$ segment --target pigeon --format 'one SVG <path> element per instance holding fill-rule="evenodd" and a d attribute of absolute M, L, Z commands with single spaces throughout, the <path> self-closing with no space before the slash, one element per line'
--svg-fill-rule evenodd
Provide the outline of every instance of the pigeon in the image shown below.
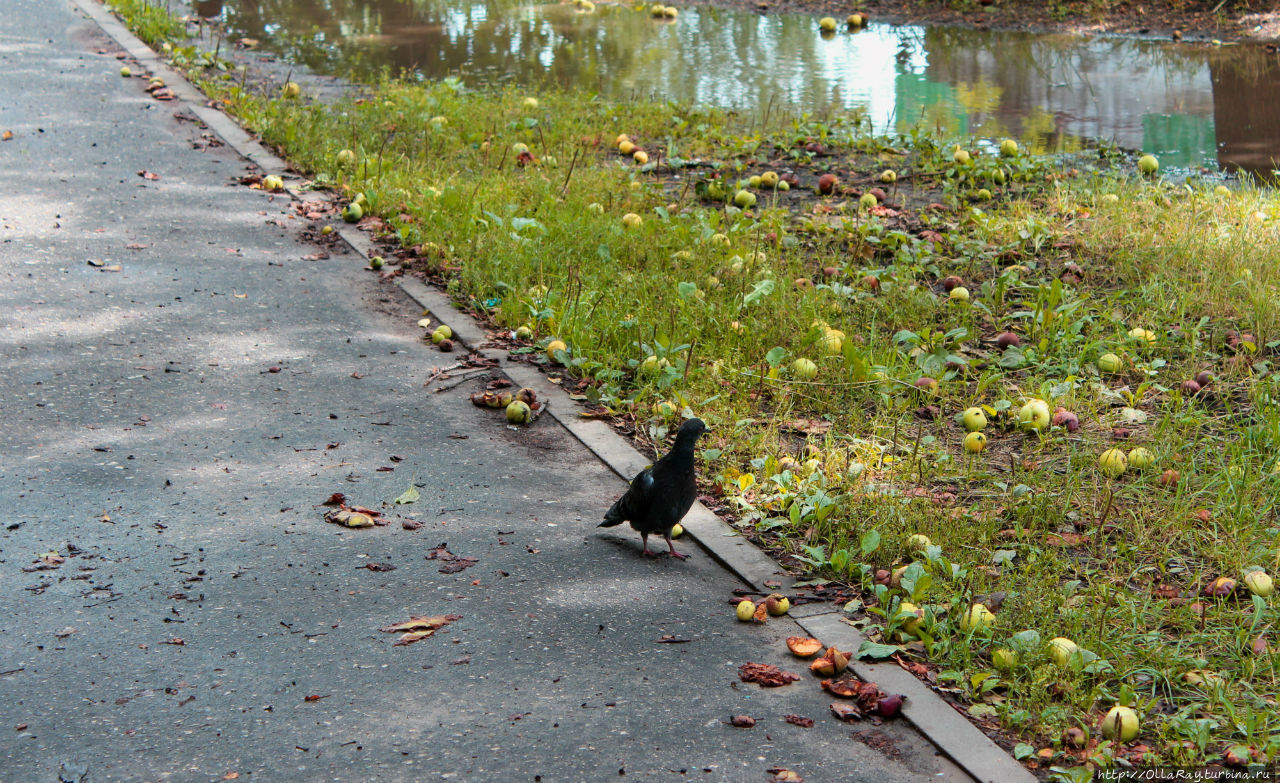
<path fill-rule="evenodd" d="M 708 430 L 704 422 L 696 418 L 685 421 L 679 428 L 674 446 L 668 453 L 633 479 L 627 492 L 608 509 L 599 527 L 612 527 L 627 521 L 642 535 L 643 555 L 650 557 L 659 555 L 648 550 L 647 539 L 651 533 L 662 533 L 673 557 L 684 560 L 687 556 L 676 551 L 670 537 L 671 529 L 685 516 L 697 497 L 694 457 L 694 448 L 699 435 Z"/>

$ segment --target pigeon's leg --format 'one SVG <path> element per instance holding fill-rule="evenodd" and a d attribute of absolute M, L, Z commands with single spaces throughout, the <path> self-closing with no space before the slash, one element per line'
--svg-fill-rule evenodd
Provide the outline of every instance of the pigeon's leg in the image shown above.
<path fill-rule="evenodd" d="M 647 557 L 656 557 L 660 554 L 649 550 L 647 544 L 648 532 L 641 532 L 643 548 L 642 554 Z"/>
<path fill-rule="evenodd" d="M 668 532 L 663 535 L 670 549 L 669 555 L 672 557 L 683 560 L 688 558 L 688 555 L 683 554 L 676 551 L 669 532 Z"/>

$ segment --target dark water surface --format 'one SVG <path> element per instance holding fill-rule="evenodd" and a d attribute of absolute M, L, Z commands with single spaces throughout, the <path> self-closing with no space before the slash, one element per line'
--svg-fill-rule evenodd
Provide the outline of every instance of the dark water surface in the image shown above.
<path fill-rule="evenodd" d="M 764 15 L 706 7 L 682 7 L 676 20 L 656 20 L 646 11 L 601 3 L 588 13 L 567 3 L 539 5 L 506 0 L 211 0 L 196 3 L 198 12 L 219 18 L 231 36 L 257 38 L 263 47 L 325 74 L 369 76 L 384 68 L 413 71 L 431 79 L 457 74 L 470 83 L 509 81 L 534 87 L 556 85 L 617 98 L 645 96 L 752 111 L 826 114 L 861 110 L 877 132 L 907 131 L 914 127 L 964 136 L 1015 137 L 1036 151 L 1072 151 L 1093 138 L 1159 155 L 1163 166 L 1206 166 L 1266 173 L 1280 157 L 1280 58 L 1258 46 L 1207 47 L 1143 40 L 873 24 L 857 32 L 821 36 L 814 16 Z"/>

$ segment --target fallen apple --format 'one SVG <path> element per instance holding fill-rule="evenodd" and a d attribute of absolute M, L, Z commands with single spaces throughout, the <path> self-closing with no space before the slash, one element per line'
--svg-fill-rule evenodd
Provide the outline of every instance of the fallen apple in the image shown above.
<path fill-rule="evenodd" d="M 733 199 L 735 205 L 743 209 L 747 209 L 753 207 L 757 202 L 757 198 L 753 192 L 744 189 L 736 192 Z"/>
<path fill-rule="evenodd" d="M 864 17 L 860 14 L 850 14 L 846 19 L 846 25 L 851 28 L 856 28 L 861 27 L 864 23 Z"/>
<path fill-rule="evenodd" d="M 670 532 L 670 537 L 674 539 L 680 537 L 684 532 L 684 528 L 680 523 L 676 523 L 672 528 Z"/>
<path fill-rule="evenodd" d="M 1125 454 L 1121 449 L 1113 448 L 1105 451 L 1101 454 L 1098 460 L 1098 464 L 1103 473 L 1111 478 L 1117 478 L 1125 472 L 1128 466 L 1128 461 Z"/>
<path fill-rule="evenodd" d="M 838 179 L 834 174 L 826 173 L 820 176 L 818 182 L 818 192 L 823 195 L 828 195 L 833 193 L 838 184 Z"/>
<path fill-rule="evenodd" d="M 1145 175 L 1153 175 L 1159 170 L 1159 160 L 1153 155 L 1147 154 L 1140 157 L 1137 164 L 1139 171 Z"/>
<path fill-rule="evenodd" d="M 531 408 L 525 403 L 518 400 L 513 400 L 506 408 L 505 414 L 508 422 L 515 424 L 522 424 L 528 422 L 532 413 Z"/>
<path fill-rule="evenodd" d="M 951 301 L 966 302 L 970 302 L 970 292 L 965 286 L 958 286 L 950 291 L 948 297 Z"/>
<path fill-rule="evenodd" d="M 1079 651 L 1079 647 L 1071 640 L 1065 637 L 1056 637 L 1048 643 L 1050 657 L 1053 662 L 1060 667 L 1064 667 L 1068 665 L 1073 655 Z"/>
<path fill-rule="evenodd" d="M 907 548 L 913 552 L 922 552 L 932 545 L 931 539 L 923 534 L 918 533 L 910 535 L 906 542 Z"/>
<path fill-rule="evenodd" d="M 953 160 L 956 164 L 963 165 L 969 165 L 971 162 L 971 156 L 969 152 L 961 148 L 956 148 L 953 153 Z"/>
<path fill-rule="evenodd" d="M 809 637 L 790 636 L 785 640 L 789 651 L 794 655 L 801 658 L 809 658 L 816 654 L 822 650 L 822 643 L 817 639 Z"/>
<path fill-rule="evenodd" d="M 773 171 L 766 171 L 759 175 L 760 182 L 760 186 L 765 188 L 772 189 L 776 188 L 780 182 L 779 175 Z"/>
<path fill-rule="evenodd" d="M 750 600 L 745 599 L 737 604 L 736 611 L 736 615 L 739 621 L 747 622 L 753 619 L 756 610 L 756 606 L 754 602 Z"/>
<path fill-rule="evenodd" d="M 931 377 L 923 376 L 914 381 L 914 387 L 923 393 L 929 395 L 937 395 L 939 388 L 938 381 Z"/>
<path fill-rule="evenodd" d="M 960 276 L 951 275 L 944 278 L 940 281 L 940 285 L 945 291 L 949 292 L 955 289 L 955 288 L 963 286 L 963 280 Z"/>
<path fill-rule="evenodd" d="M 370 259 L 370 269 L 379 270 L 383 268 L 385 264 L 385 259 L 381 256 L 375 256 Z"/>
<path fill-rule="evenodd" d="M 522 102 L 523 108 L 532 110 L 539 108 L 539 102 L 537 98 L 533 97 L 525 97 Z"/>
<path fill-rule="evenodd" d="M 284 186 L 283 179 L 277 175 L 268 175 L 262 179 L 262 187 L 266 190 L 275 192 L 283 190 Z"/>
<path fill-rule="evenodd" d="M 1123 743 L 1130 742 L 1140 734 L 1140 723 L 1138 715 L 1132 708 L 1125 706 L 1115 706 L 1108 711 L 1101 725 L 1102 734 L 1108 739 L 1115 740 Z"/>
<path fill-rule="evenodd" d="M 1025 430 L 1044 431 L 1051 423 L 1051 414 L 1047 403 L 1039 399 L 1031 399 L 1022 406 L 1018 413 L 1019 426 Z"/>
<path fill-rule="evenodd" d="M 1019 657 L 1016 651 L 1006 648 L 997 648 L 992 651 L 992 663 L 995 668 L 1004 671 L 1012 670 L 1018 663 Z"/>
<path fill-rule="evenodd" d="M 283 98 L 292 99 L 299 97 L 301 93 L 301 88 L 296 82 L 290 81 L 285 83 L 282 89 Z"/>
<path fill-rule="evenodd" d="M 639 215 L 635 213 L 625 213 L 622 218 L 622 222 L 625 228 L 630 229 L 638 229 L 643 223 L 643 218 Z"/>
<path fill-rule="evenodd" d="M 793 375 L 800 380 L 813 380 L 818 375 L 818 367 L 812 360 L 802 357 L 793 361 L 791 368 Z"/>
<path fill-rule="evenodd" d="M 776 594 L 772 594 L 766 599 L 765 604 L 768 613 L 772 616 L 781 616 L 788 613 L 791 606 L 790 598 Z"/>
<path fill-rule="evenodd" d="M 986 188 L 979 188 L 974 194 L 974 199 L 980 201 L 987 201 L 993 198 L 992 192 Z"/>
<path fill-rule="evenodd" d="M 632 156 L 635 163 L 639 165 L 647 164 L 649 159 L 647 153 L 642 149 L 638 149 L 633 152 Z"/>
<path fill-rule="evenodd" d="M 1155 459 L 1153 453 L 1144 447 L 1138 447 L 1131 450 L 1127 456 L 1127 462 L 1129 466 L 1137 470 L 1143 470 L 1154 464 Z"/>
<path fill-rule="evenodd" d="M 633 155 L 637 148 L 636 145 L 628 139 L 619 142 L 618 146 L 619 152 L 624 155 Z"/>
<path fill-rule="evenodd" d="M 127 66 L 122 66 L 120 70 L 120 76 L 126 78 L 131 77 L 132 74 L 131 69 Z"/>
<path fill-rule="evenodd" d="M 1157 342 L 1158 337 L 1155 332 L 1139 327 L 1135 327 L 1128 332 L 1129 337 L 1148 344 Z"/>
<path fill-rule="evenodd" d="M 898 177 L 896 171 L 888 169 L 882 172 L 879 177 L 879 181 L 885 184 L 892 184 L 896 183 Z"/>
<path fill-rule="evenodd" d="M 548 357 L 554 361 L 556 360 L 556 353 L 568 350 L 565 342 L 558 339 L 556 339 L 549 342 L 545 348 L 545 352 Z"/>
<path fill-rule="evenodd" d="M 1174 469 L 1167 469 L 1161 473 L 1159 480 L 1160 486 L 1168 487 L 1172 487 L 1176 486 L 1180 478 L 1180 472 Z"/>
<path fill-rule="evenodd" d="M 1101 372 L 1113 374 L 1119 372 L 1123 364 L 1121 358 L 1117 355 L 1113 353 L 1105 353 L 1098 358 L 1096 364 L 1098 368 Z"/>
<path fill-rule="evenodd" d="M 533 329 L 526 325 L 522 325 L 515 330 L 515 338 L 522 340 L 530 340 L 534 335 Z"/>
<path fill-rule="evenodd" d="M 1246 573 L 1243 578 L 1243 582 L 1250 592 L 1263 598 L 1266 598 L 1272 595 L 1274 591 L 1274 584 L 1272 578 L 1264 571 L 1260 567 Z"/>
<path fill-rule="evenodd" d="M 336 164 L 340 167 L 349 167 L 354 165 L 356 161 L 355 153 L 349 149 L 343 149 L 336 154 L 335 159 Z"/>
<path fill-rule="evenodd" d="M 980 633 L 990 629 L 994 624 L 997 617 L 984 605 L 979 603 L 972 605 L 962 617 L 960 623 L 960 631 L 967 633 Z"/>
<path fill-rule="evenodd" d="M 1020 346 L 1020 338 L 1016 333 L 1008 332 L 1003 332 L 997 335 L 996 342 L 997 346 L 1003 349 Z"/>
<path fill-rule="evenodd" d="M 446 339 L 453 339 L 453 334 L 451 328 L 446 325 L 439 325 L 432 333 L 431 338 L 432 342 L 437 344 Z"/>
<path fill-rule="evenodd" d="M 902 628 L 909 633 L 916 634 L 921 625 L 924 614 L 922 609 L 909 602 L 904 601 L 899 605 L 897 617 L 901 620 Z"/>
<path fill-rule="evenodd" d="M 977 432 L 987 428 L 988 422 L 985 413 L 982 408 L 975 406 L 966 409 L 962 415 L 962 425 L 967 432 Z"/>
<path fill-rule="evenodd" d="M 975 454 L 981 452 L 986 448 L 988 440 L 987 436 L 983 432 L 977 431 L 967 433 L 963 440 L 963 447 L 966 452 Z"/>
<path fill-rule="evenodd" d="M 343 208 L 341 215 L 344 221 L 350 223 L 355 223 L 362 219 L 364 211 L 359 202 L 352 202 Z"/>
<path fill-rule="evenodd" d="M 837 24 L 836 20 L 831 17 L 823 17 L 819 22 L 820 29 L 824 32 L 833 32 L 836 30 Z"/>
<path fill-rule="evenodd" d="M 1007 138 L 1002 140 L 999 147 L 1001 155 L 1008 157 L 1012 157 L 1017 155 L 1019 151 L 1019 146 L 1017 142 L 1011 138 Z"/>

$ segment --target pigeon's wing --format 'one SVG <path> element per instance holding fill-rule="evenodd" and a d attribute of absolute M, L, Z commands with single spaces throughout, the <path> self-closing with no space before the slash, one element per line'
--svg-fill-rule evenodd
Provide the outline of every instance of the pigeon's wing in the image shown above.
<path fill-rule="evenodd" d="M 614 503 L 606 513 L 600 527 L 611 527 L 628 520 L 632 521 L 644 519 L 653 500 L 654 481 L 652 467 L 642 471 L 634 478 L 625 494 Z"/>

